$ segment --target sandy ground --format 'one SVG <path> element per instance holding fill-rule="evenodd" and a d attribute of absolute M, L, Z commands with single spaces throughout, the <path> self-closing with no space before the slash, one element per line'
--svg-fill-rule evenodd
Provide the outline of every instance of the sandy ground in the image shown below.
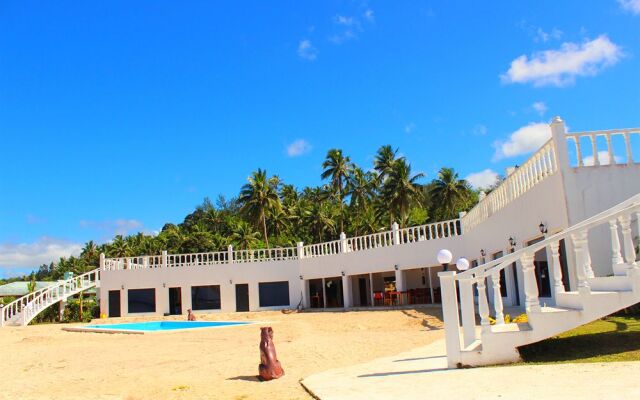
<path fill-rule="evenodd" d="M 15 399 L 311 399 L 298 381 L 306 376 L 331 369 L 369 361 L 376 358 L 389 356 L 430 343 L 444 336 L 439 308 L 420 308 L 408 310 L 297 313 L 266 312 L 199 316 L 201 320 L 251 320 L 268 321 L 274 330 L 274 340 L 279 358 L 285 370 L 285 377 L 272 382 L 259 382 L 256 377 L 259 361 L 259 325 L 137 335 L 66 332 L 61 329 L 64 325 L 41 325 L 0 329 L 1 383 L 0 398 Z"/>

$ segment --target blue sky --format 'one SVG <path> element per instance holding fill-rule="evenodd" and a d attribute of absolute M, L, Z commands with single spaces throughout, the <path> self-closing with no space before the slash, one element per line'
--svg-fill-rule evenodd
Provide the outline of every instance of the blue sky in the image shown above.
<path fill-rule="evenodd" d="M 77 250 L 87 240 L 105 241 L 114 234 L 158 231 L 165 222 L 178 222 L 207 196 L 234 196 L 251 172 L 260 167 L 298 186 L 320 184 L 321 161 L 329 148 L 340 147 L 357 163 L 368 168 L 379 145 L 392 144 L 408 157 L 414 170 L 433 178 L 441 166 L 451 166 L 479 185 L 524 159 L 547 135 L 543 123 L 560 114 L 573 131 L 640 126 L 640 0 L 573 1 L 469 2 L 420 1 L 394 2 L 370 1 L 239 1 L 39 2 L 5 1 L 0 8 L 0 135 L 4 150 L 0 160 L 0 276 L 6 276 Z"/>

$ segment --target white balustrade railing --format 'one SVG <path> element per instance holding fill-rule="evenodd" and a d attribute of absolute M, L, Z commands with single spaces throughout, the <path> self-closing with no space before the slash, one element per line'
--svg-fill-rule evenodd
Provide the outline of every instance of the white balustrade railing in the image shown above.
<path fill-rule="evenodd" d="M 535 153 L 524 163 L 513 171 L 500 185 L 489 193 L 485 198 L 480 200 L 474 207 L 461 218 L 463 231 L 467 232 L 474 227 L 486 220 L 494 213 L 503 208 L 528 191 L 547 177 L 555 173 L 558 169 L 558 159 L 553 139 L 550 139 Z"/>
<path fill-rule="evenodd" d="M 81 291 L 95 287 L 99 279 L 100 270 L 96 269 L 86 273 L 66 280 L 62 280 L 55 282 L 51 282 L 51 285 L 28 294 L 2 307 L 0 314 L 0 327 L 8 323 L 22 325 L 26 325 L 40 312 L 51 305 Z"/>
<path fill-rule="evenodd" d="M 567 141 L 574 144 L 576 160 L 575 165 L 576 168 L 582 167 L 620 164 L 633 165 L 635 162 L 633 157 L 631 136 L 634 135 L 640 136 L 640 128 L 628 128 L 630 129 L 608 130 L 570 133 L 566 135 Z M 624 142 L 624 150 L 619 149 L 624 152 L 626 160 L 622 159 L 622 154 L 616 154 L 613 141 L 617 137 L 621 138 Z M 586 139 L 588 149 L 585 149 L 581 139 Z M 598 137 L 605 139 L 598 143 Z M 590 155 L 585 157 L 585 153 Z"/>
<path fill-rule="evenodd" d="M 500 290 L 500 271 L 516 263 L 522 272 L 525 301 L 525 307 L 527 314 L 540 311 L 539 290 L 535 273 L 534 260 L 535 253 L 548 247 L 551 255 L 549 266 L 551 277 L 551 286 L 556 295 L 565 291 L 559 254 L 560 240 L 571 241 L 574 254 L 575 263 L 567 268 L 572 268 L 577 280 L 578 292 L 585 295 L 590 293 L 589 279 L 594 277 L 589 250 L 588 232 L 596 227 L 604 225 L 609 227 L 611 243 L 611 259 L 612 269 L 618 274 L 625 273 L 626 269 L 640 269 L 640 262 L 636 262 L 635 245 L 631 227 L 632 219 L 640 217 L 640 195 L 636 195 L 620 204 L 534 244 L 461 273 L 442 273 L 441 279 L 442 293 L 448 293 L 448 297 L 443 299 L 446 328 L 455 334 L 447 334 L 448 345 L 455 346 L 456 340 L 460 341 L 460 322 L 462 326 L 462 342 L 466 348 L 480 338 L 477 336 L 474 302 L 474 284 L 477 289 L 477 302 L 481 328 L 487 330 L 490 326 L 490 319 L 492 315 L 496 324 L 504 324 L 502 297 Z M 493 301 L 489 304 L 487 293 L 487 287 L 492 287 Z M 454 305 L 459 297 L 459 311 Z M 617 231 L 622 233 L 621 241 Z M 458 321 L 458 312 L 462 319 Z"/>
<path fill-rule="evenodd" d="M 462 235 L 462 227 L 459 219 L 451 220 L 400 229 L 395 222 L 391 230 L 367 235 L 348 238 L 342 234 L 339 240 L 307 245 L 300 244 L 296 247 L 244 250 L 235 250 L 230 245 L 228 251 L 219 252 L 184 254 L 168 254 L 164 251 L 162 255 L 114 258 L 107 258 L 101 257 L 101 269 L 106 270 L 114 270 L 185 267 L 238 263 L 276 261 L 282 261 L 326 256 L 378 248 Z"/>

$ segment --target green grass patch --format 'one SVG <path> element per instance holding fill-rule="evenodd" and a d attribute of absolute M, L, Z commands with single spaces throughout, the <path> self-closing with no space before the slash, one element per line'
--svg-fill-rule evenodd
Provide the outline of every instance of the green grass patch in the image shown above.
<path fill-rule="evenodd" d="M 611 316 L 587 324 L 552 338 L 536 343 L 520 347 L 519 351 L 524 363 L 608 362 L 627 361 L 640 361 L 640 316 Z"/>

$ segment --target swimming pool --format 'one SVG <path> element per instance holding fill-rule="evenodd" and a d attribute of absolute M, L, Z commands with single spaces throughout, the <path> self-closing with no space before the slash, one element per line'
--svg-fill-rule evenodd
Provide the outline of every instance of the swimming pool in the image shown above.
<path fill-rule="evenodd" d="M 80 327 L 76 327 L 62 328 L 65 330 L 73 331 L 96 332 L 123 333 L 140 333 L 187 330 L 202 328 L 213 328 L 237 326 L 250 324 L 252 322 L 220 321 L 151 321 L 147 322 L 137 322 L 113 324 L 100 324 L 88 325 Z"/>

